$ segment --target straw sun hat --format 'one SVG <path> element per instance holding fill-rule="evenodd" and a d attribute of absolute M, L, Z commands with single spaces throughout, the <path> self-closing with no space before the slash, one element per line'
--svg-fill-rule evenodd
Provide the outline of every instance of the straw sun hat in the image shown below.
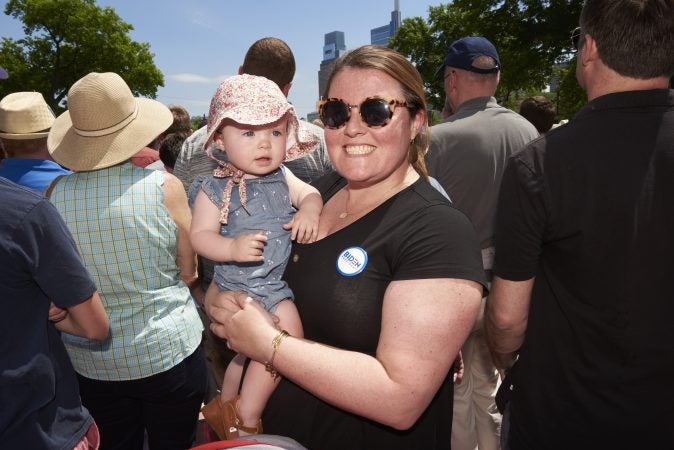
<path fill-rule="evenodd" d="M 0 138 L 15 140 L 20 140 L 44 138 L 48 135 L 49 129 L 54 122 L 55 116 L 51 109 L 45 101 L 41 93 L 37 92 L 15 92 L 6 96 L 0 100 Z"/>
<path fill-rule="evenodd" d="M 68 109 L 55 120 L 48 137 L 48 150 L 56 162 L 74 171 L 84 171 L 100 169 L 112 166 L 127 160 L 152 141 L 170 126 L 173 121 L 172 113 L 166 106 L 155 100 L 134 97 L 128 86 L 120 76 L 115 73 L 90 73 L 73 84 L 68 93 Z"/>

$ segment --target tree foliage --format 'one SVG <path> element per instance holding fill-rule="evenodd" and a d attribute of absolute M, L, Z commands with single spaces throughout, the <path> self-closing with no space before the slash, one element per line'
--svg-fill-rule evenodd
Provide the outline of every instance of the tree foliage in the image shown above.
<path fill-rule="evenodd" d="M 575 57 L 569 40 L 570 32 L 577 25 L 583 0 L 455 0 L 450 4 L 429 7 L 428 20 L 418 17 L 405 19 L 395 36 L 390 40 L 389 45 L 409 57 L 425 79 L 429 103 L 440 110 L 444 101 L 443 80 L 434 73 L 442 61 L 451 42 L 463 36 L 474 35 L 486 36 L 498 49 L 503 69 L 497 96 L 500 102 L 507 103 L 524 92 L 539 92 L 550 83 L 553 74 L 560 72 L 559 65 L 566 65 Z"/>
<path fill-rule="evenodd" d="M 95 0 L 8 0 L 4 13 L 22 21 L 25 35 L 22 39 L 1 38 L 0 47 L 0 61 L 10 74 L 9 78 L 0 84 L 0 97 L 15 91 L 40 91 L 51 107 L 58 111 L 65 103 L 68 90 L 73 83 L 90 72 L 116 72 L 123 77 L 135 95 L 155 98 L 158 86 L 163 86 L 163 75 L 154 64 L 149 44 L 132 41 L 128 33 L 134 28 L 121 19 L 111 7 L 102 8 L 96 5 Z"/>
<path fill-rule="evenodd" d="M 575 58 L 570 61 L 568 65 L 561 70 L 559 76 L 560 80 L 559 84 L 557 103 L 558 117 L 565 119 L 571 118 L 586 102 L 586 94 L 577 82 L 575 74 L 577 60 Z"/>

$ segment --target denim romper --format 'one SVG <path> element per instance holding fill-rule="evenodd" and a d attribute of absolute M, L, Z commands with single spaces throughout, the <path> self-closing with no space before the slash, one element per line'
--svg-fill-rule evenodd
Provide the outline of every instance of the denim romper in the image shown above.
<path fill-rule="evenodd" d="M 294 295 L 282 277 L 291 251 L 291 230 L 283 230 L 283 224 L 288 223 L 296 211 L 291 202 L 283 166 L 268 175 L 252 179 L 246 179 L 247 199 L 246 208 L 242 207 L 237 186 L 232 189 L 228 219 L 228 223 L 220 227 L 220 234 L 225 237 L 235 238 L 243 234 L 252 234 L 263 231 L 268 238 L 263 251 L 264 262 L 219 262 L 215 264 L 214 279 L 220 290 L 245 291 L 253 298 L 259 301 L 267 311 L 273 312 L 280 301 L 287 298 L 292 299 Z M 216 178 L 210 175 L 202 181 L 201 188 L 220 209 L 223 192 L 229 178 Z"/>

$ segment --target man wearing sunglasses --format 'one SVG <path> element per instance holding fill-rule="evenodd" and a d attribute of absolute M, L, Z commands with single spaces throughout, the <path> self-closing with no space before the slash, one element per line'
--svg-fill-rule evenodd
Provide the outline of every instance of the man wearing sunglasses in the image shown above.
<path fill-rule="evenodd" d="M 501 388 L 511 396 L 504 417 L 504 434 L 509 417 L 511 427 L 503 449 L 674 449 L 674 409 L 671 392 L 674 369 L 673 321 L 674 237 L 674 91 L 667 89 L 674 70 L 674 0 L 586 0 L 579 19 L 576 78 L 587 93 L 588 103 L 566 124 L 544 135 L 509 160 L 500 190 L 493 283 L 485 318 L 488 341 L 498 367 L 512 366 Z"/>
<path fill-rule="evenodd" d="M 437 179 L 447 192 L 457 208 L 467 215 L 475 227 L 483 249 L 483 264 L 489 278 L 493 255 L 492 243 L 499 186 L 507 157 L 523 148 L 525 144 L 539 135 L 533 125 L 517 113 L 498 105 L 494 96 L 499 82 L 501 63 L 496 49 L 492 43 L 484 37 L 471 36 L 459 39 L 452 43 L 444 61 L 437 73 L 444 78 L 444 86 L 448 105 L 453 113 L 442 123 L 432 127 L 430 147 L 427 157 L 428 173 Z M 456 450 L 498 450 L 501 418 L 493 401 L 500 381 L 498 373 L 492 362 L 483 336 L 481 314 L 471 334 L 462 348 L 465 368 L 463 381 L 454 388 L 454 417 L 452 427 L 452 448 Z"/>

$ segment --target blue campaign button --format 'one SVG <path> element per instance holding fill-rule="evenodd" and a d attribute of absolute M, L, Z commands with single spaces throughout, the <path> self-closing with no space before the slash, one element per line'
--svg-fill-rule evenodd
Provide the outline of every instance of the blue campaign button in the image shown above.
<path fill-rule="evenodd" d="M 360 274 L 366 267 L 368 260 L 368 256 L 366 251 L 359 247 L 351 247 L 342 251 L 339 255 L 336 262 L 337 269 L 340 274 L 344 276 L 354 276 Z"/>

